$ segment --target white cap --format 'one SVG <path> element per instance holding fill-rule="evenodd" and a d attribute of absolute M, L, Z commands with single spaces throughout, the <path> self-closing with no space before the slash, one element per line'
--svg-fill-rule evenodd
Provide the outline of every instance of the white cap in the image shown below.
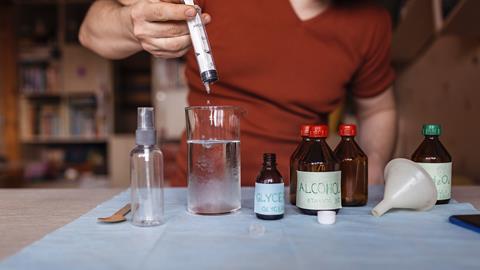
<path fill-rule="evenodd" d="M 318 211 L 317 214 L 317 219 L 320 224 L 330 225 L 335 223 L 336 219 L 336 212 L 334 211 Z"/>

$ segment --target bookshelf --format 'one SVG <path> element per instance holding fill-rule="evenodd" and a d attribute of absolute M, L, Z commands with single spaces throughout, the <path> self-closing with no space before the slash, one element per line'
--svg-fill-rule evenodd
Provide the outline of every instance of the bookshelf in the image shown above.
<path fill-rule="evenodd" d="M 181 134 L 185 126 L 184 108 L 186 104 L 187 87 L 184 76 L 184 63 L 182 59 L 171 60 L 155 59 L 145 52 L 138 53 L 126 59 L 115 61 L 107 61 L 79 45 L 77 38 L 78 29 L 91 1 L 73 0 L 37 0 L 25 1 L 15 1 L 18 48 L 16 55 L 18 77 L 18 119 L 22 161 L 27 181 L 41 181 L 52 178 L 63 178 L 66 171 L 73 169 L 79 172 L 92 172 L 96 174 L 108 174 L 112 186 L 128 186 L 128 153 L 133 148 L 136 123 L 137 106 L 155 106 L 159 140 L 163 145 L 166 158 L 167 171 L 173 171 Z"/>
<path fill-rule="evenodd" d="M 156 124 L 160 139 L 163 143 L 178 143 L 185 127 L 185 113 L 184 109 L 187 105 L 187 98 L 188 88 L 185 76 L 185 61 L 182 59 L 166 59 L 154 58 L 152 61 L 152 83 L 153 95 L 152 99 L 156 110 Z"/>
<path fill-rule="evenodd" d="M 151 56 L 146 52 L 140 52 L 125 59 L 114 62 L 114 114 L 115 116 L 113 129 L 115 134 L 127 134 L 131 135 L 135 134 L 137 119 L 137 107 L 144 106 L 152 106 L 151 99 Z"/>
<path fill-rule="evenodd" d="M 147 54 L 143 53 L 115 64 L 116 83 L 115 92 L 115 134 L 109 139 L 109 149 L 111 180 L 112 187 L 128 187 L 130 182 L 128 160 L 129 154 L 135 143 L 134 133 L 136 122 L 136 106 L 154 106 L 158 141 L 164 154 L 166 185 L 176 171 L 176 156 L 180 148 L 180 139 L 185 126 L 185 114 L 184 109 L 187 105 L 186 99 L 188 88 L 185 77 L 185 63 L 183 59 L 167 59 L 153 58 Z"/>
<path fill-rule="evenodd" d="M 114 61 L 114 117 L 115 115 L 113 133 L 108 140 L 109 146 L 108 152 L 109 160 L 109 169 L 111 181 L 111 185 L 115 187 L 128 187 L 130 183 L 129 160 L 129 154 L 135 145 L 135 133 L 137 121 L 137 107 L 142 106 L 152 106 L 152 88 L 151 55 L 145 52 L 141 52 L 119 61 Z"/>
<path fill-rule="evenodd" d="M 41 54 L 28 53 L 29 57 L 20 55 L 19 68 L 19 78 L 21 137 L 22 141 L 31 141 L 35 138 L 43 138 L 53 142 L 57 137 L 63 142 L 67 139 L 105 139 L 110 131 L 109 121 L 112 83 L 112 70 L 109 61 L 102 59 L 79 45 L 67 45 L 51 49 L 51 55 L 62 54 L 61 58 L 54 57 L 42 58 L 43 50 L 39 50 Z M 35 61 L 25 61 L 21 59 L 35 59 Z"/>
<path fill-rule="evenodd" d="M 74 170 L 79 173 L 108 175 L 108 139 L 112 131 L 113 111 L 113 68 L 111 62 L 100 57 L 80 45 L 77 38 L 79 28 L 86 12 L 92 1 L 50 1 L 16 1 L 18 51 L 17 56 L 19 120 L 19 128 L 23 162 L 25 166 L 24 174 L 27 181 L 42 181 L 52 179 L 62 179 L 66 171 Z"/>

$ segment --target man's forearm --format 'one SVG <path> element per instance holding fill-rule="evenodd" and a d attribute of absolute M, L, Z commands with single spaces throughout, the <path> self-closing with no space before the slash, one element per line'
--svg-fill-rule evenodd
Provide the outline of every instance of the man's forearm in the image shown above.
<path fill-rule="evenodd" d="M 392 154 L 395 141 L 396 131 L 396 111 L 393 109 L 387 111 L 383 111 L 370 116 L 360 121 L 360 130 L 359 134 L 360 144 L 367 155 L 369 159 L 369 184 L 376 184 L 383 183 L 383 169 L 388 161 L 390 160 Z"/>
<path fill-rule="evenodd" d="M 387 162 L 391 159 L 392 153 L 394 149 L 397 129 L 397 118 L 395 104 L 393 94 L 393 89 L 388 89 L 379 100 L 363 102 L 359 102 L 359 111 L 358 115 L 359 121 L 359 142 L 362 148 L 367 155 L 369 160 L 369 184 L 378 184 L 383 183 L 383 170 Z"/>
<path fill-rule="evenodd" d="M 124 58 L 143 49 L 133 34 L 131 19 L 129 13 L 129 7 L 123 6 L 117 2 L 112 0 L 103 0 L 94 2 L 88 12 L 80 29 L 79 37 L 81 44 L 106 58 L 113 59 L 117 59 Z"/>

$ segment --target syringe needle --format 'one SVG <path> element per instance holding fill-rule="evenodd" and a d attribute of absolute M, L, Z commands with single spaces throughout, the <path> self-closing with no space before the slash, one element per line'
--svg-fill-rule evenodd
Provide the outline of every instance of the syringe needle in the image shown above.
<path fill-rule="evenodd" d="M 205 88 L 207 92 L 207 94 L 210 94 L 211 90 L 210 89 L 209 83 L 204 83 Z"/>

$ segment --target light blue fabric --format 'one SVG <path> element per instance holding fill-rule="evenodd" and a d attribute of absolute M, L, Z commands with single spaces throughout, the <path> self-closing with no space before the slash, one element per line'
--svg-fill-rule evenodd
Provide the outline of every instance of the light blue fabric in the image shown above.
<path fill-rule="evenodd" d="M 145 228 L 134 227 L 128 222 L 110 225 L 97 223 L 95 218 L 109 215 L 129 201 L 128 193 L 124 192 L 97 207 L 71 223 L 51 233 L 0 264 L 1 270 L 32 269 L 64 270 L 69 269 L 91 270 L 102 269 L 210 269 L 400 269 L 404 270 L 421 269 L 480 269 L 480 234 L 462 228 L 449 223 L 449 215 L 479 213 L 470 204 L 460 203 L 438 206 L 428 212 L 392 211 L 379 218 L 371 216 L 370 209 L 381 199 L 381 187 L 372 187 L 368 207 L 344 208 L 339 213 L 336 225 L 319 225 L 315 217 L 300 214 L 295 207 L 287 204 L 285 218 L 278 221 L 262 221 L 255 218 L 253 211 L 253 188 L 243 189 L 243 207 L 241 211 L 232 215 L 216 216 L 197 216 L 186 213 L 186 189 L 166 189 L 166 203 L 167 223 L 161 227 Z M 252 233 L 251 228 L 265 228 L 264 234 Z"/>

